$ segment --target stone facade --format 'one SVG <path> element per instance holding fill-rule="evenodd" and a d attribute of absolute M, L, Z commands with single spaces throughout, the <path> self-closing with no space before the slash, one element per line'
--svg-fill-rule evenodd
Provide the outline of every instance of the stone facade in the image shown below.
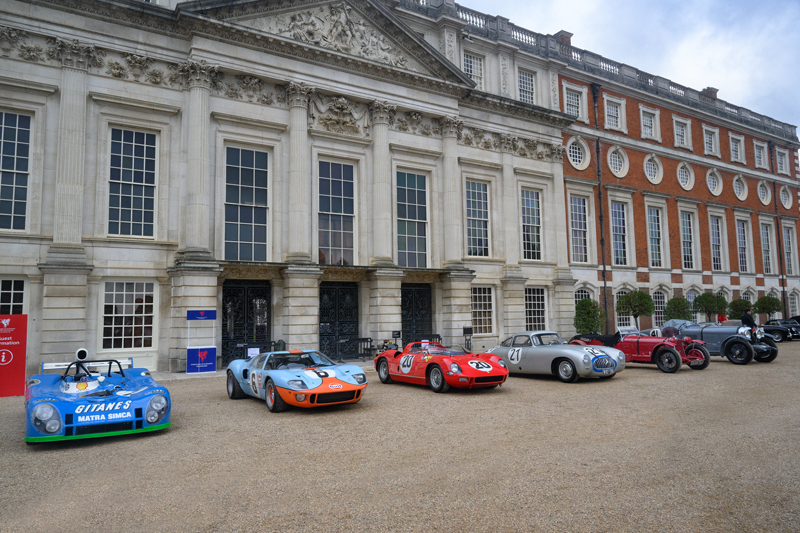
<path fill-rule="evenodd" d="M 539 35 L 442 0 L 251 1 L 133 3 L 110 0 L 12 0 L 0 6 L 0 111 L 4 117 L 3 193 L 13 197 L 0 214 L 0 280 L 24 283 L 8 285 L 9 298 L 19 298 L 29 318 L 29 372 L 42 362 L 67 359 L 81 346 L 94 357 L 134 356 L 138 364 L 160 370 L 185 370 L 188 309 L 218 309 L 218 326 L 192 327 L 191 344 L 209 344 L 215 333 L 220 354 L 226 350 L 222 337 L 237 338 L 234 318 L 243 316 L 263 334 L 294 349 L 319 347 L 331 327 L 344 336 L 384 339 L 422 315 L 431 317 L 427 332 L 442 335 L 444 342 L 462 342 L 463 327 L 474 327 L 473 347 L 488 348 L 517 330 L 536 327 L 571 334 L 576 284 L 597 289 L 597 262 L 570 263 L 567 200 L 573 188 L 595 195 L 593 183 L 564 162 L 565 141 L 577 133 L 590 137 L 566 110 L 561 84 L 574 68 L 559 51 L 557 37 Z M 339 287 L 355 291 L 355 313 L 321 329 L 321 292 Z M 253 282 L 264 300 L 242 311 L 226 297 L 233 282 Z M 430 290 L 425 310 L 415 309 L 406 296 L 413 287 Z"/>

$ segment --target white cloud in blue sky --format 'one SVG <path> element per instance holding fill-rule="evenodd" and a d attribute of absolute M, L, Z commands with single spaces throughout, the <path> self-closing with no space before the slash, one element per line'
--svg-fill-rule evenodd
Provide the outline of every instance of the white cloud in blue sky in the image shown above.
<path fill-rule="evenodd" d="M 721 0 L 667 0 L 658 2 L 629 0 L 514 1 L 510 0 L 465 0 L 459 5 L 492 15 L 501 15 L 517 25 L 539 33 L 553 34 L 562 29 L 573 33 L 572 45 L 698 90 L 711 86 L 719 89 L 718 97 L 731 103 L 794 125 L 800 125 L 800 0 L 725 1 Z"/>

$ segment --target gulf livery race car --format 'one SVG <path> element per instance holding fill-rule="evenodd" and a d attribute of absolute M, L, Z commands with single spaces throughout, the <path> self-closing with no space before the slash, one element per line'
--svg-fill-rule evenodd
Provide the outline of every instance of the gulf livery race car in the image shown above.
<path fill-rule="evenodd" d="M 227 391 L 230 399 L 240 399 L 248 395 L 265 400 L 270 413 L 284 411 L 288 406 L 309 407 L 338 404 L 355 403 L 360 400 L 367 385 L 367 380 L 363 369 L 356 365 L 345 364 L 337 365 L 321 352 L 313 350 L 305 351 L 284 351 L 259 354 L 247 359 L 235 360 L 229 364 L 227 371 Z"/>
<path fill-rule="evenodd" d="M 77 360 L 70 363 L 42 363 L 42 374 L 32 376 L 27 380 L 26 401 L 26 443 L 80 439 L 154 431 L 167 428 L 170 424 L 171 401 L 168 390 L 153 379 L 146 368 L 132 368 L 132 360 L 102 360 L 86 361 L 87 351 L 81 348 L 76 352 Z M 65 369 L 63 374 L 44 374 L 45 370 Z M 130 367 L 123 370 L 123 365 Z"/>
<path fill-rule="evenodd" d="M 379 354 L 374 361 L 381 382 L 387 384 L 394 381 L 427 385 L 436 393 L 445 392 L 452 386 L 459 388 L 489 388 L 498 386 L 505 381 L 509 373 L 505 364 L 499 356 L 487 353 L 470 353 L 459 346 L 445 347 L 439 342 L 422 342 L 408 343 L 403 351 L 387 350 Z"/>

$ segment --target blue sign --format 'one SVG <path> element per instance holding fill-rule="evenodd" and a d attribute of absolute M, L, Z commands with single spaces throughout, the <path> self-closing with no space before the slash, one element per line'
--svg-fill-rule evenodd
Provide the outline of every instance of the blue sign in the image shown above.
<path fill-rule="evenodd" d="M 205 347 L 193 347 L 187 348 L 187 362 L 186 373 L 216 372 L 217 367 L 216 346 L 207 346 Z"/>
<path fill-rule="evenodd" d="M 187 313 L 187 320 L 216 320 L 216 310 L 202 310 L 196 311 L 189 310 Z"/>

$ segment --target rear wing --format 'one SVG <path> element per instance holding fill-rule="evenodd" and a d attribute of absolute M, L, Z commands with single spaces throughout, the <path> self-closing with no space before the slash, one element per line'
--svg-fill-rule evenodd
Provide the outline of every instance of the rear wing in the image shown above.
<path fill-rule="evenodd" d="M 46 370 L 56 370 L 65 369 L 75 362 L 44 363 L 41 364 L 41 374 Z M 81 361 L 83 365 L 89 369 L 93 368 L 106 367 L 109 365 L 109 360 L 103 361 Z M 133 368 L 133 362 L 132 358 L 118 360 L 121 366 L 126 366 L 129 368 Z"/>

